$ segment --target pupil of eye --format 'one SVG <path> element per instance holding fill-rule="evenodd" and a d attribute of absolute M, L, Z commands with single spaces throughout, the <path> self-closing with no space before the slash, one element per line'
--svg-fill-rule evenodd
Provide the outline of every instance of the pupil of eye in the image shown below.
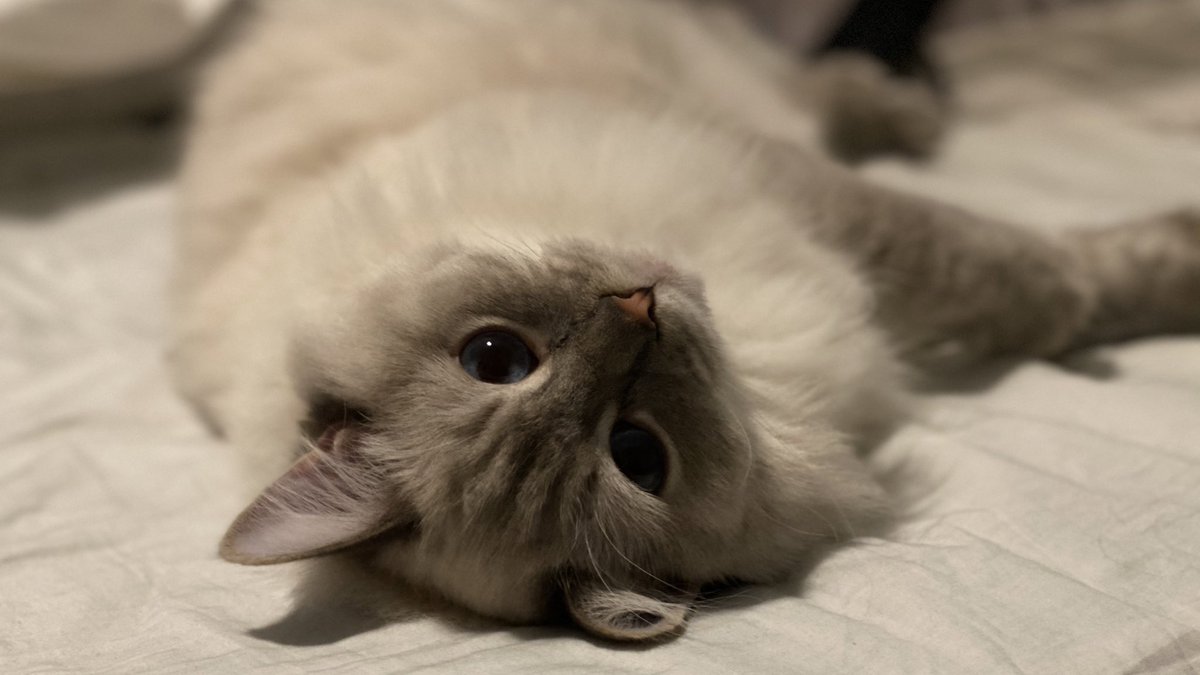
<path fill-rule="evenodd" d="M 617 422 L 610 436 L 610 451 L 615 465 L 628 479 L 644 491 L 654 494 L 661 488 L 665 478 L 666 468 L 666 455 L 663 447 L 655 435 L 643 429 L 624 422 Z"/>
<path fill-rule="evenodd" d="M 465 371 L 474 378 L 485 383 L 498 384 L 510 384 L 525 379 L 537 366 L 536 357 L 521 339 L 510 333 L 502 331 L 488 331 L 475 336 L 464 347 L 460 355 L 460 362 Z"/>

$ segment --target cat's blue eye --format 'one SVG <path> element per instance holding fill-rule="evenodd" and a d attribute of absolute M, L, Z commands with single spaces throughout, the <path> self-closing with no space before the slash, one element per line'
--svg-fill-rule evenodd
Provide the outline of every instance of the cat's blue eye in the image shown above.
<path fill-rule="evenodd" d="M 629 480 L 643 490 L 655 495 L 665 482 L 667 463 L 666 453 L 662 444 L 654 434 L 626 422 L 617 422 L 610 435 L 610 452 L 615 465 Z"/>
<path fill-rule="evenodd" d="M 470 339 L 461 350 L 459 360 L 464 370 L 475 379 L 490 384 L 511 384 L 525 379 L 539 365 L 536 357 L 523 340 L 509 332 L 492 330 L 477 335 Z"/>

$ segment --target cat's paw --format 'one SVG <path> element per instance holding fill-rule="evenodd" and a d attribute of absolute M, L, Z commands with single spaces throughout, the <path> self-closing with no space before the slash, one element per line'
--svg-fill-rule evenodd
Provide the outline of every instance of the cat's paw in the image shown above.
<path fill-rule="evenodd" d="M 927 80 L 914 77 L 897 77 L 889 74 L 882 64 L 867 56 L 849 53 L 834 53 L 813 65 L 823 140 L 830 152 L 846 162 L 854 163 L 879 155 L 891 153 L 923 159 L 933 153 L 947 126 L 949 114 L 945 100 Z"/>
<path fill-rule="evenodd" d="M 1077 232 L 1085 266 L 1099 291 L 1099 303 L 1087 336 L 1091 343 L 1157 334 L 1200 333 L 1200 208 L 1186 208 L 1108 228 Z"/>
<path fill-rule="evenodd" d="M 880 314 L 885 325 L 898 325 L 901 338 L 894 344 L 905 359 L 928 371 L 958 371 L 995 358 L 1055 358 L 1076 348 L 1078 336 L 1085 330 L 1096 304 L 1094 293 L 1084 274 L 1075 268 L 1070 257 L 1042 244 L 992 260 L 976 259 L 953 279 L 967 291 L 955 302 L 941 301 L 938 295 L 918 295 L 913 303 L 909 297 L 883 304 Z M 947 283 L 945 276 L 932 282 L 932 287 Z M 896 315 L 906 317 L 898 322 Z"/>
<path fill-rule="evenodd" d="M 1151 218 L 1148 225 L 1162 230 L 1169 239 L 1182 245 L 1194 256 L 1200 253 L 1200 207 L 1188 207 L 1179 209 Z"/>

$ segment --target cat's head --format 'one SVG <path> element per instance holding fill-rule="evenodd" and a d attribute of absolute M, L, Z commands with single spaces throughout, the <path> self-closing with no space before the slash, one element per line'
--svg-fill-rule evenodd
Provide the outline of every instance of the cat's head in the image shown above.
<path fill-rule="evenodd" d="M 648 639 L 676 633 L 684 626 L 698 587 L 711 581 L 772 579 L 786 572 L 804 550 L 845 533 L 850 520 L 879 506 L 877 495 L 842 440 L 818 420 L 773 421 L 753 412 L 753 396 L 735 375 L 709 314 L 701 282 L 650 256 L 568 240 L 527 247 L 433 247 L 414 266 L 393 267 L 324 306 L 296 335 L 294 377 L 311 406 L 302 457 L 239 516 L 221 545 L 225 559 L 252 564 L 283 562 L 348 548 L 377 566 L 483 614 L 520 622 L 542 620 L 563 606 L 588 631 L 616 639 Z"/>

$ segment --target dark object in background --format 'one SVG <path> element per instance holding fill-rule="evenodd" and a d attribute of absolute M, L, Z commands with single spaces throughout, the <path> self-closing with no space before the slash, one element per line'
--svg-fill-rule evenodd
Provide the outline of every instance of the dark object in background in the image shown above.
<path fill-rule="evenodd" d="M 936 76 L 924 44 L 940 8 L 946 4 L 945 0 L 858 0 L 843 21 L 816 51 L 818 57 L 834 52 L 855 51 L 870 55 L 883 64 L 892 75 L 925 79 L 932 85 L 937 86 Z"/>
<path fill-rule="evenodd" d="M 948 90 L 928 52 L 928 38 L 945 0 L 856 0 L 840 22 L 811 51 L 818 83 L 813 99 L 820 111 L 822 142 L 830 153 L 851 165 L 880 155 L 898 155 L 913 159 L 926 159 L 936 151 L 950 118 Z"/>

